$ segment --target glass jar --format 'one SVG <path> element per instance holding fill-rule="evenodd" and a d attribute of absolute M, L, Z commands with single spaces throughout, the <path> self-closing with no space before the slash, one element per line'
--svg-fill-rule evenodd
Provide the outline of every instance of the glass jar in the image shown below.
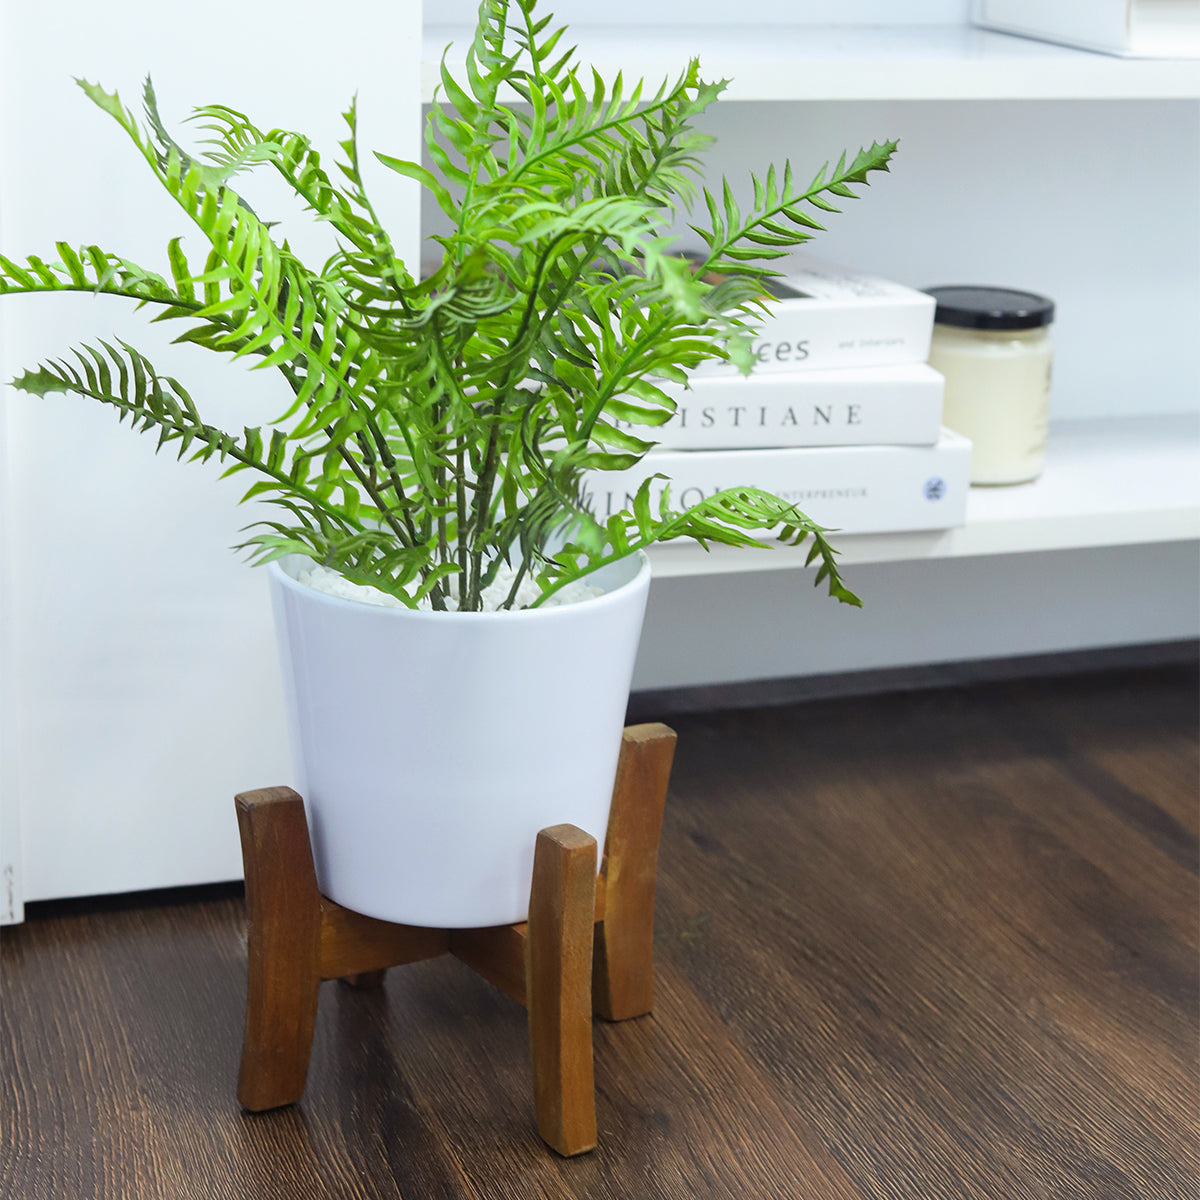
<path fill-rule="evenodd" d="M 1041 295 L 1007 288 L 975 286 L 947 286 L 926 289 L 937 301 L 929 364 L 945 377 L 943 424 L 973 441 L 971 484 L 1011 484 L 1033 480 L 1042 472 L 1047 438 L 1052 360 L 1052 347 L 1049 328 L 1054 316 L 1054 302 Z"/>

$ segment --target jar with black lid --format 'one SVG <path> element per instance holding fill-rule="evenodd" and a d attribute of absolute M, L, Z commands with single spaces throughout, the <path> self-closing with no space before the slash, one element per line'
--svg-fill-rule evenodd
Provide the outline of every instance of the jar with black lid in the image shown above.
<path fill-rule="evenodd" d="M 954 285 L 926 289 L 937 300 L 929 363 L 946 378 L 943 423 L 973 442 L 971 482 L 975 484 L 1009 484 L 1033 480 L 1042 472 L 1047 437 L 1052 359 L 1052 348 L 1049 330 L 1054 316 L 1054 302 L 1039 294 L 1002 287 Z"/>

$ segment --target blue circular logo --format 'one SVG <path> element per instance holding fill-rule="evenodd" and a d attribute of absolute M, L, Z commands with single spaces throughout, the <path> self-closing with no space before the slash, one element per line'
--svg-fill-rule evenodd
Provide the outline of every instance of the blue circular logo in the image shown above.
<path fill-rule="evenodd" d="M 927 500 L 934 501 L 940 500 L 946 493 L 947 488 L 944 479 L 935 476 L 927 480 L 924 486 L 924 495 Z"/>

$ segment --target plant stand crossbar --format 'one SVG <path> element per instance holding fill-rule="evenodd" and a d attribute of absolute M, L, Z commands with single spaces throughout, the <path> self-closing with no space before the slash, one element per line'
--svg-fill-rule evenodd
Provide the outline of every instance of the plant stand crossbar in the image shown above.
<path fill-rule="evenodd" d="M 451 953 L 528 1009 L 536 1119 L 541 1137 L 560 1154 L 574 1156 L 596 1146 L 591 1016 L 618 1021 L 650 1013 L 653 999 L 653 906 L 659 836 L 676 735 L 663 724 L 644 724 L 625 728 L 602 861 L 597 875 L 595 838 L 571 825 L 557 825 L 538 833 L 528 922 L 506 926 L 449 930 L 403 925 L 361 915 L 332 902 L 318 891 L 303 801 L 291 788 L 275 787 L 239 794 L 236 801 L 245 870 L 248 920 L 247 1015 L 237 1094 L 244 1108 L 259 1112 L 300 1101 L 305 1087 L 321 981 L 335 978 L 355 988 L 380 986 L 387 968 Z"/>

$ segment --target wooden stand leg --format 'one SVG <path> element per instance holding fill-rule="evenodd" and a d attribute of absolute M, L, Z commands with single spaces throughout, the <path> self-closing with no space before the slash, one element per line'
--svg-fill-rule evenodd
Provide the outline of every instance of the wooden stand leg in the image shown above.
<path fill-rule="evenodd" d="M 312 1042 L 320 980 L 321 901 L 316 881 L 303 802 L 292 789 L 280 786 L 237 795 L 236 801 L 245 870 L 248 922 L 248 982 L 246 1023 L 237 1094 L 246 1109 L 260 1111 L 300 1101 L 304 1090 Z"/>
<path fill-rule="evenodd" d="M 537 839 L 527 936 L 526 984 L 537 1121 L 541 1136 L 554 1149 L 567 1157 L 595 1148 L 597 1136 L 594 1100 L 590 990 L 592 963 L 592 939 L 596 897 L 596 844 L 594 838 L 570 824 L 543 829 Z"/>
<path fill-rule="evenodd" d="M 603 869 L 604 891 L 604 920 L 597 924 L 593 979 L 593 1004 L 596 1015 L 615 1022 L 649 1013 L 653 1005 L 653 933 L 654 899 L 660 831 L 676 739 L 674 731 L 658 723 L 627 727 L 624 734 L 606 840 Z"/>

